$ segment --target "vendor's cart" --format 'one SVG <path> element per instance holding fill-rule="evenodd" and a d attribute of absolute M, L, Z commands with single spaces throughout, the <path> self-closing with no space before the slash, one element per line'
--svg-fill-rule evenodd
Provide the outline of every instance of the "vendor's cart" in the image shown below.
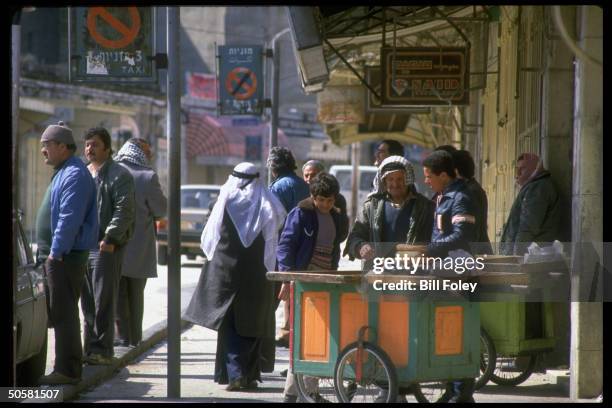
<path fill-rule="evenodd" d="M 456 380 L 476 377 L 479 371 L 480 339 L 480 308 L 459 294 L 447 291 L 374 290 L 374 282 L 417 282 L 433 277 L 404 275 L 363 275 L 361 271 L 310 271 L 306 272 L 268 272 L 268 280 L 291 281 L 291 307 L 290 368 L 295 375 L 301 398 L 312 402 L 321 401 L 364 402 L 369 401 L 394 402 L 398 393 L 418 392 L 419 382 Z M 315 379 L 313 387 L 306 387 L 314 382 L 305 376 L 319 377 L 318 388 Z"/>

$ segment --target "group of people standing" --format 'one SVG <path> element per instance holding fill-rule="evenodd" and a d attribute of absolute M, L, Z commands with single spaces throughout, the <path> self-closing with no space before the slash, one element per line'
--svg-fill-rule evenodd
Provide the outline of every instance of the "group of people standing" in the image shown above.
<path fill-rule="evenodd" d="M 349 232 L 345 198 L 339 194 L 338 180 L 324 171 L 323 164 L 313 159 L 302 167 L 303 180 L 295 174 L 296 164 L 290 150 L 280 147 L 272 147 L 267 163 L 275 180 L 267 189 L 255 166 L 249 162 L 237 165 L 224 185 L 201 237 L 201 246 L 208 260 L 185 316 L 188 320 L 219 332 L 214 380 L 230 391 L 256 389 L 261 372 L 272 372 L 274 364 L 274 314 L 280 300 L 286 301 L 285 320 L 278 342 L 284 346 L 288 335 L 289 283 L 275 284 L 265 278 L 266 271 L 336 270 L 341 256 L 340 244 L 347 239 L 343 255 L 369 262 L 376 256 L 389 256 L 378 252 L 377 242 L 421 245 L 426 256 L 445 257 L 452 251 L 461 250 L 473 254 L 494 253 L 487 234 L 487 195 L 474 177 L 475 164 L 469 152 L 449 145 L 436 148 L 423 162 L 424 180 L 434 194 L 430 199 L 416 189 L 413 166 L 404 158 L 402 145 L 394 141 L 382 141 L 376 153 L 377 174 L 371 191 Z M 534 154 L 522 154 L 517 161 L 517 182 L 521 189 L 502 235 L 502 254 L 522 254 L 522 242 L 551 241 L 557 237 L 559 198 L 547 172 Z M 442 400 L 449 402 L 473 402 L 474 378 L 449 383 Z M 295 402 L 298 397 L 293 373 L 285 373 L 284 402 Z M 306 377 L 305 386 L 317 401 L 317 377 Z M 380 389 L 382 401 L 386 390 Z"/>
<path fill-rule="evenodd" d="M 133 138 L 127 141 L 113 158 L 110 135 L 106 129 L 99 127 L 88 129 L 83 138 L 87 165 L 76 154 L 77 146 L 71 129 L 61 122 L 46 128 L 41 137 L 41 152 L 47 165 L 53 166 L 53 175 L 37 215 L 37 262 L 43 264 L 47 280 L 49 323 L 55 334 L 55 358 L 53 372 L 40 378 L 39 384 L 77 384 L 81 379 L 83 363 L 94 365 L 108 365 L 113 363 L 114 346 L 137 345 L 142 339 L 142 322 L 144 306 L 144 289 L 148 277 L 157 277 L 154 221 L 165 216 L 167 203 L 156 173 L 150 166 L 152 156 L 150 144 L 145 139 Z M 78 304 L 80 299 L 84 319 L 82 344 Z"/>
<path fill-rule="evenodd" d="M 267 163 L 275 180 L 267 188 L 255 165 L 245 162 L 235 167 L 222 188 L 201 236 L 201 246 L 207 260 L 184 318 L 218 332 L 214 380 L 230 391 L 255 389 L 261 380 L 261 372 L 273 372 L 276 344 L 285 345 L 289 334 L 289 283 L 273 283 L 266 279 L 266 271 L 337 270 L 341 255 L 367 262 L 380 255 L 378 243 L 421 245 L 426 256 L 447 257 L 451 251 L 462 250 L 473 254 L 494 253 L 487 234 L 487 195 L 474 177 L 475 164 L 469 152 L 442 145 L 423 160 L 424 180 L 434 194 L 430 199 L 416 189 L 414 170 L 399 143 L 385 139 L 376 150 L 377 173 L 372 190 L 349 231 L 346 203 L 336 179 L 315 159 L 302 167 L 303 179 L 296 175 L 296 161 L 288 148 L 272 147 Z M 128 140 L 113 159 L 110 136 L 104 128 L 91 128 L 84 136 L 86 164 L 75 156 L 76 146 L 71 130 L 61 122 L 48 127 L 41 136 L 41 150 L 47 164 L 55 170 L 37 217 L 38 260 L 44 262 L 48 283 L 49 320 L 56 333 L 54 371 L 40 380 L 42 384 L 77 384 L 84 364 L 111 364 L 115 345 L 136 345 L 142 337 L 143 294 L 147 278 L 156 276 L 154 221 L 165 215 L 167 203 L 154 170 L 150 167 L 151 149 L 146 140 L 135 138 Z M 536 154 L 524 153 L 517 160 L 516 179 L 521 188 L 502 234 L 501 254 L 523 254 L 528 243 L 556 240 L 559 227 L 559 195 Z M 452 402 L 472 402 L 474 378 L 449 383 L 444 400 Z M 298 397 L 293 373 L 287 373 L 283 400 L 294 403 Z M 285 320 L 280 337 L 275 339 L 275 311 L 281 300 L 285 301 Z M 84 319 L 84 338 L 81 346 L 78 307 L 80 297 Z M 316 394 L 317 378 L 306 378 L 306 387 Z M 343 255 L 339 245 L 346 240 Z"/>

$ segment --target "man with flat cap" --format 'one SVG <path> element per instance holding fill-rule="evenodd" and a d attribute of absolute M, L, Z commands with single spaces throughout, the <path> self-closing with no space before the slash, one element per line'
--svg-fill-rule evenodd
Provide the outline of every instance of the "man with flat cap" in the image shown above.
<path fill-rule="evenodd" d="M 45 259 L 45 267 L 49 292 L 48 301 L 49 318 L 55 333 L 55 359 L 53 372 L 39 379 L 39 384 L 75 384 L 79 382 L 82 374 L 82 350 L 78 304 L 83 280 L 86 270 L 89 251 L 97 246 L 98 222 L 96 203 L 96 187 L 92 178 L 81 159 L 75 157 L 76 146 L 71 130 L 61 121 L 56 125 L 48 126 L 41 136 L 41 152 L 47 165 L 53 166 L 54 173 L 37 218 L 39 242 L 44 241 L 48 242 L 48 254 L 39 251 L 38 256 L 39 261 Z"/>

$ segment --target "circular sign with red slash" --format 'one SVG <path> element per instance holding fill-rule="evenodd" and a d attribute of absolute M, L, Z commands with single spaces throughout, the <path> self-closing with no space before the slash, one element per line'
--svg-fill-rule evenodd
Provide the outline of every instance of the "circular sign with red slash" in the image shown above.
<path fill-rule="evenodd" d="M 225 86 L 228 92 L 238 100 L 244 100 L 249 98 L 257 91 L 257 79 L 255 73 L 246 67 L 237 67 L 230 71 L 227 76 L 225 82 Z"/>
<path fill-rule="evenodd" d="M 110 12 L 108 8 L 104 7 L 90 7 L 88 11 L 87 20 L 87 27 L 90 34 L 97 43 L 106 48 L 117 49 L 124 47 L 132 43 L 140 31 L 141 25 L 140 15 L 137 7 L 128 7 L 127 10 L 129 15 L 130 21 L 127 25 Z M 109 39 L 100 32 L 105 25 L 115 31 L 119 34 L 119 38 L 113 39 Z M 104 32 L 108 32 L 107 28 Z"/>

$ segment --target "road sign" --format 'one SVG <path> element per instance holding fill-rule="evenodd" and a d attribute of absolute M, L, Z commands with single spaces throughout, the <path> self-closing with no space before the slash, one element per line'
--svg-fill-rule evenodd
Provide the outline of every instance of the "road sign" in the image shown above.
<path fill-rule="evenodd" d="M 151 59 L 155 54 L 155 7 L 131 7 L 75 7 L 69 9 L 70 63 L 70 77 L 76 81 L 91 82 L 120 82 L 127 81 L 148 82 L 157 80 L 154 63 Z"/>
<path fill-rule="evenodd" d="M 469 54 L 467 49 L 463 47 L 413 47 L 399 48 L 383 47 L 381 51 L 382 90 L 381 95 L 382 105 L 464 105 L 469 104 Z"/>
<path fill-rule="evenodd" d="M 261 46 L 219 46 L 219 109 L 221 115 L 261 115 L 263 111 L 263 74 L 262 65 L 263 55 Z"/>

